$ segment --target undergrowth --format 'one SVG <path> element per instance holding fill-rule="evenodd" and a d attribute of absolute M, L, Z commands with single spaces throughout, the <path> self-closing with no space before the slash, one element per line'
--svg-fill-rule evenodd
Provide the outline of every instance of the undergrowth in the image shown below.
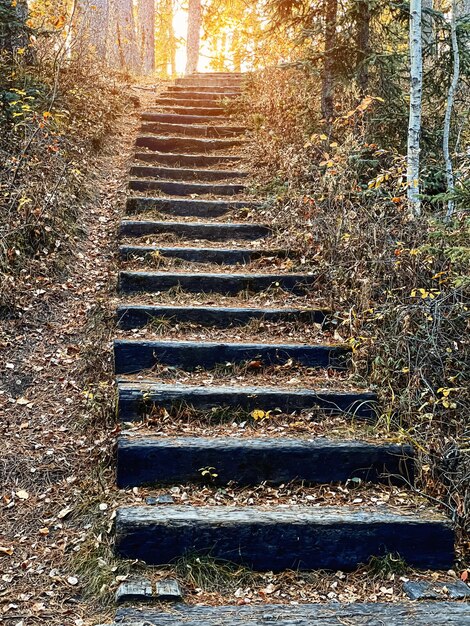
<path fill-rule="evenodd" d="M 61 270 L 66 255 L 73 247 L 74 236 L 84 236 L 77 221 L 80 210 L 93 196 L 91 177 L 86 178 L 93 155 L 98 152 L 126 101 L 121 85 L 91 57 L 70 55 L 62 43 L 51 35 L 48 39 L 38 38 L 25 55 L 3 52 L 0 56 L 0 154 L 2 165 L 0 172 L 0 306 L 4 315 L 14 313 L 15 307 L 31 286 L 27 281 L 39 278 L 44 279 Z M 34 298 L 34 292 L 26 295 Z"/>
<path fill-rule="evenodd" d="M 327 299 L 336 314 L 339 334 L 352 345 L 354 374 L 364 376 L 379 393 L 381 409 L 380 426 L 405 436 L 417 449 L 419 469 L 418 488 L 440 501 L 463 532 L 470 528 L 470 439 L 468 379 L 469 375 L 468 342 L 469 230 L 468 199 L 463 181 L 457 191 L 457 210 L 450 225 L 443 222 L 442 196 L 432 180 L 426 180 L 426 160 L 423 186 L 436 192 L 427 198 L 422 218 L 410 220 L 406 204 L 405 160 L 397 145 L 385 145 L 377 130 L 381 101 L 368 96 L 358 103 L 355 93 L 342 92 L 334 124 L 327 130 L 318 115 L 318 85 L 306 69 L 276 69 L 257 74 L 247 93 L 244 108 L 246 120 L 255 128 L 251 158 L 257 165 L 259 191 L 272 197 L 268 220 L 276 227 L 278 244 L 297 249 L 318 268 L 318 296 Z M 464 181 L 468 173 L 468 164 L 462 159 L 456 180 Z M 462 134 L 470 133 L 467 125 Z"/>

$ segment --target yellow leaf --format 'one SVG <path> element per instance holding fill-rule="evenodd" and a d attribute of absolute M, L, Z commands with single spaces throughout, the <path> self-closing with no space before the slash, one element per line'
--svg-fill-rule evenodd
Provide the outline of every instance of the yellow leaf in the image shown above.
<path fill-rule="evenodd" d="M 265 413 L 263 410 L 256 409 L 251 412 L 251 417 L 256 420 L 264 418 L 266 414 Z"/>

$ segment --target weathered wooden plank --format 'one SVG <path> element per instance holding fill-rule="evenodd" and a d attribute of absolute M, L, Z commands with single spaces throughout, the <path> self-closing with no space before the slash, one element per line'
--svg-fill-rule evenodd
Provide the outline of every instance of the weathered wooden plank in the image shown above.
<path fill-rule="evenodd" d="M 169 320 L 176 323 L 192 323 L 221 328 L 244 325 L 255 319 L 273 322 L 285 321 L 283 322 L 324 323 L 329 311 L 325 309 L 317 309 L 301 310 L 292 308 L 276 309 L 215 307 L 193 306 L 184 307 L 170 306 L 122 305 L 118 307 L 116 316 L 119 327 L 127 329 L 141 327 L 156 320 Z"/>
<path fill-rule="evenodd" d="M 198 169 L 178 168 L 158 167 L 135 165 L 130 168 L 130 175 L 135 177 L 160 178 L 166 180 L 204 181 L 214 181 L 225 180 L 234 178 L 238 179 L 247 178 L 247 172 L 232 170 L 218 170 Z"/>
<path fill-rule="evenodd" d="M 453 602 L 399 603 L 354 603 L 344 604 L 336 603 L 290 605 L 265 604 L 246 606 L 198 606 L 188 607 L 181 605 L 169 612 L 154 609 L 142 611 L 131 608 L 122 608 L 118 610 L 116 619 L 118 623 L 128 622 L 130 626 L 199 626 L 271 626 L 275 624 L 279 626 L 470 626 L 470 604 Z"/>
<path fill-rule="evenodd" d="M 137 191 L 159 191 L 166 194 L 179 196 L 202 195 L 231 196 L 244 192 L 247 188 L 242 184 L 203 183 L 198 183 L 178 182 L 162 180 L 131 179 L 128 184 L 129 189 Z"/>
<path fill-rule="evenodd" d="M 152 585 L 151 581 L 145 578 L 127 580 L 121 583 L 116 591 L 115 598 L 116 603 L 131 602 L 147 602 L 152 599 Z"/>
<path fill-rule="evenodd" d="M 185 291 L 193 293 L 220 293 L 228 295 L 235 295 L 243 291 L 260 292 L 273 287 L 277 287 L 295 294 L 304 294 L 309 286 L 315 283 L 316 277 L 307 275 L 289 274 L 278 275 L 268 274 L 239 274 L 171 272 L 143 272 L 121 271 L 119 275 L 119 288 L 121 292 L 128 293 L 150 292 L 167 290 L 177 286 Z"/>
<path fill-rule="evenodd" d="M 181 405 L 191 406 L 198 410 L 210 412 L 213 407 L 226 407 L 233 408 L 234 412 L 241 410 L 250 412 L 256 409 L 277 410 L 287 413 L 305 410 L 320 410 L 325 414 L 337 414 L 346 413 L 358 419 L 373 420 L 375 415 L 374 409 L 377 399 L 375 394 L 368 392 L 344 392 L 328 390 L 268 388 L 262 387 L 238 387 L 216 386 L 204 387 L 188 385 L 174 385 L 155 383 L 143 380 L 136 383 L 118 382 L 118 413 L 121 420 L 127 422 L 141 420 L 144 412 L 154 406 L 169 408 Z"/>
<path fill-rule="evenodd" d="M 153 152 L 135 152 L 135 159 L 137 160 L 152 163 L 187 166 L 192 167 L 206 167 L 223 164 L 226 165 L 239 163 L 244 160 L 243 157 L 237 155 L 209 154 L 160 153 L 155 151 Z"/>
<path fill-rule="evenodd" d="M 342 345 L 273 344 L 224 342 L 180 341 L 152 341 L 132 340 L 114 340 L 114 355 L 115 373 L 120 374 L 129 374 L 153 368 L 156 364 L 163 364 L 190 371 L 198 367 L 210 369 L 220 364 L 249 362 L 255 360 L 265 365 L 283 364 L 290 360 L 308 367 L 325 367 L 343 370 L 347 365 L 347 358 L 351 352 L 351 347 Z"/>
<path fill-rule="evenodd" d="M 312 484 L 345 481 L 352 477 L 371 482 L 403 482 L 402 477 L 412 484 L 414 470 L 413 449 L 410 445 L 390 444 L 379 445 L 353 440 L 330 440 L 322 438 L 307 440 L 276 438 L 220 438 L 182 437 L 161 439 L 124 437 L 118 439 L 117 468 L 117 482 L 119 487 L 130 487 L 155 484 L 177 484 L 189 482 L 207 482 L 207 477 L 201 472 L 201 468 L 212 468 L 212 483 L 223 484 L 234 481 L 242 485 L 255 485 L 265 481 L 271 484 L 279 484 L 297 480 Z"/>
<path fill-rule="evenodd" d="M 221 124 L 227 125 L 230 120 L 230 117 L 214 116 L 210 117 L 201 115 L 188 115 L 183 113 L 179 114 L 158 112 L 153 110 L 149 110 L 142 113 L 141 119 L 146 121 L 161 122 L 180 124 L 207 124 L 208 121 L 215 120 Z"/>
<path fill-rule="evenodd" d="M 193 137 L 221 138 L 234 137 L 242 135 L 246 132 L 247 128 L 239 126 L 219 125 L 208 125 L 176 123 L 175 121 L 170 122 L 158 121 L 146 121 L 141 124 L 140 131 L 144 133 L 157 134 L 163 133 L 180 134 Z"/>
<path fill-rule="evenodd" d="M 140 135 L 136 137 L 136 147 L 145 147 L 153 150 L 173 152 L 181 150 L 181 151 L 208 152 L 220 150 L 242 145 L 245 140 L 239 139 L 212 139 L 172 136 L 174 137 L 166 136 Z"/>
<path fill-rule="evenodd" d="M 159 254 L 163 257 L 177 258 L 183 260 L 200 263 L 214 263 L 224 265 L 246 264 L 254 260 L 264 257 L 287 257 L 288 251 L 269 249 L 261 250 L 234 248 L 213 248 L 179 247 L 141 246 L 135 246 L 127 245 L 119 247 L 121 259 L 128 259 L 134 257 L 144 258 L 155 253 Z"/>
<path fill-rule="evenodd" d="M 153 234 L 159 234 L 170 233 L 178 235 L 183 238 L 205 239 L 213 241 L 224 240 L 253 240 L 265 237 L 270 234 L 270 229 L 266 226 L 259 224 L 232 223 L 228 224 L 220 223 L 201 223 L 160 221 L 148 220 L 123 220 L 120 225 L 119 233 L 121 237 L 143 236 Z"/>
<path fill-rule="evenodd" d="M 183 595 L 181 588 L 177 580 L 173 579 L 164 579 L 156 582 L 156 593 L 155 595 L 157 600 L 174 602 L 182 599 Z"/>
<path fill-rule="evenodd" d="M 410 599 L 415 600 L 420 600 L 431 599 L 436 600 L 448 598 L 453 599 L 463 599 L 470 598 L 470 587 L 464 582 L 460 580 L 449 582 L 442 582 L 414 581 L 410 580 L 403 584 L 403 590 Z"/>
<path fill-rule="evenodd" d="M 414 513 L 402 514 L 381 508 L 377 510 L 359 510 L 353 507 L 313 507 L 298 506 L 280 507 L 182 506 L 161 507 L 130 507 L 118 509 L 116 519 L 116 550 L 119 555 L 126 558 L 143 560 L 149 564 L 162 565 L 186 554 L 197 552 L 247 565 L 255 570 L 276 571 L 287 569 L 332 569 L 351 570 L 375 556 L 397 553 L 410 565 L 427 569 L 446 569 L 452 566 L 454 555 L 454 535 L 450 522 L 442 517 Z"/>
<path fill-rule="evenodd" d="M 156 101 L 158 109 L 163 112 L 166 111 L 171 111 L 175 113 L 181 113 L 194 115 L 211 116 L 225 116 L 227 112 L 217 99 L 217 101 L 206 99 L 197 99 L 185 100 L 181 98 L 171 97 L 173 98 L 158 98 Z"/>
<path fill-rule="evenodd" d="M 153 210 L 159 212 L 177 216 L 192 217 L 218 217 L 223 215 L 232 210 L 240 208 L 256 208 L 260 206 L 258 203 L 246 201 L 234 200 L 207 200 L 193 199 L 146 197 L 128 197 L 126 207 L 129 213 L 147 212 Z"/>

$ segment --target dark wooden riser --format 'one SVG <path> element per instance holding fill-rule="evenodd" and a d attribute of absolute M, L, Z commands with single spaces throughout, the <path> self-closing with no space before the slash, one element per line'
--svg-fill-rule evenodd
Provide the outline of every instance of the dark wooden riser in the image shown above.
<path fill-rule="evenodd" d="M 116 547 L 118 554 L 127 559 L 138 559 L 154 565 L 165 565 L 182 556 L 196 553 L 209 554 L 213 557 L 245 564 L 255 570 L 268 571 L 280 571 L 286 569 L 315 569 L 352 570 L 372 557 L 396 552 L 410 565 L 426 569 L 447 569 L 452 566 L 454 555 L 454 534 L 449 523 L 441 518 L 399 514 L 383 509 L 379 512 L 343 507 L 310 507 L 294 506 L 284 507 L 174 506 L 132 507 L 118 509 L 116 520 Z"/>
<path fill-rule="evenodd" d="M 158 439 L 152 438 L 130 438 L 123 436 L 118 440 L 117 481 L 119 487 L 129 487 L 159 484 L 182 484 L 190 482 L 199 482 L 223 485 L 233 481 L 241 485 L 254 485 L 264 482 L 271 484 L 287 483 L 295 480 L 310 483 L 326 483 L 344 481 L 355 478 L 371 482 L 381 482 L 399 484 L 404 480 L 413 483 L 413 450 L 411 446 L 394 444 L 378 445 L 355 441 L 339 441 L 320 438 L 312 441 L 293 439 L 271 438 L 250 439 L 187 437 Z M 213 468 L 213 478 L 203 475 L 201 468 Z"/>

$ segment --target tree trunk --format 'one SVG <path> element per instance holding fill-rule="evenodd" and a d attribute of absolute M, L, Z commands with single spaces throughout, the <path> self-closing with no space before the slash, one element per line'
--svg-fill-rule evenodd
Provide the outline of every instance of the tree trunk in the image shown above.
<path fill-rule="evenodd" d="M 139 62 L 139 57 L 136 38 L 136 32 L 132 4 L 132 0 L 114 0 L 112 10 L 112 14 L 109 41 L 111 45 L 109 54 L 110 64 L 117 68 L 129 71 L 134 71 L 138 70 Z"/>
<path fill-rule="evenodd" d="M 458 85 L 460 69 L 460 59 L 457 36 L 457 29 L 456 25 L 457 19 L 457 13 L 456 0 L 452 0 L 451 31 L 451 36 L 453 63 L 453 71 L 451 83 L 449 87 L 444 123 L 443 136 L 443 151 L 446 170 L 447 188 L 447 193 L 453 193 L 454 189 L 454 180 L 452 160 L 450 155 L 449 142 L 453 104 Z M 454 209 L 454 200 L 449 198 L 448 203 L 446 219 L 451 219 Z"/>
<path fill-rule="evenodd" d="M 420 144 L 422 97 L 422 45 L 421 12 L 421 0 L 410 0 L 410 28 L 409 35 L 410 57 L 410 97 L 409 120 L 407 150 L 407 192 L 409 209 L 412 216 L 420 215 L 421 210 L 419 178 L 420 174 Z"/>
<path fill-rule="evenodd" d="M 189 0 L 188 20 L 187 39 L 187 53 L 186 74 L 191 74 L 197 71 L 199 55 L 200 39 L 200 33 L 202 17 L 201 0 Z"/>
<path fill-rule="evenodd" d="M 107 42 L 109 22 L 109 4 L 108 0 L 81 0 L 76 3 L 76 13 L 74 29 L 78 37 L 78 55 L 83 51 L 94 50 L 101 61 L 105 61 L 107 52 Z"/>
<path fill-rule="evenodd" d="M 334 116 L 334 57 L 336 42 L 336 32 L 338 4 L 338 0 L 324 0 L 325 19 L 324 42 L 324 57 L 322 81 L 322 100 L 321 104 L 323 116 L 328 123 Z"/>
<path fill-rule="evenodd" d="M 365 96 L 368 89 L 369 75 L 367 61 L 370 50 L 370 46 L 369 42 L 370 36 L 370 9 L 368 0 L 357 0 L 356 5 L 356 13 L 355 17 L 356 25 L 356 62 L 357 82 L 361 97 Z"/>
<path fill-rule="evenodd" d="M 139 0 L 138 5 L 138 39 L 140 51 L 141 70 L 143 74 L 148 75 L 152 74 L 155 70 L 155 0 Z"/>
<path fill-rule="evenodd" d="M 169 54 L 171 73 L 172 77 L 176 75 L 176 41 L 173 22 L 174 13 L 173 8 L 173 0 L 167 0 L 167 4 L 166 11 L 167 17 L 168 39 Z"/>

